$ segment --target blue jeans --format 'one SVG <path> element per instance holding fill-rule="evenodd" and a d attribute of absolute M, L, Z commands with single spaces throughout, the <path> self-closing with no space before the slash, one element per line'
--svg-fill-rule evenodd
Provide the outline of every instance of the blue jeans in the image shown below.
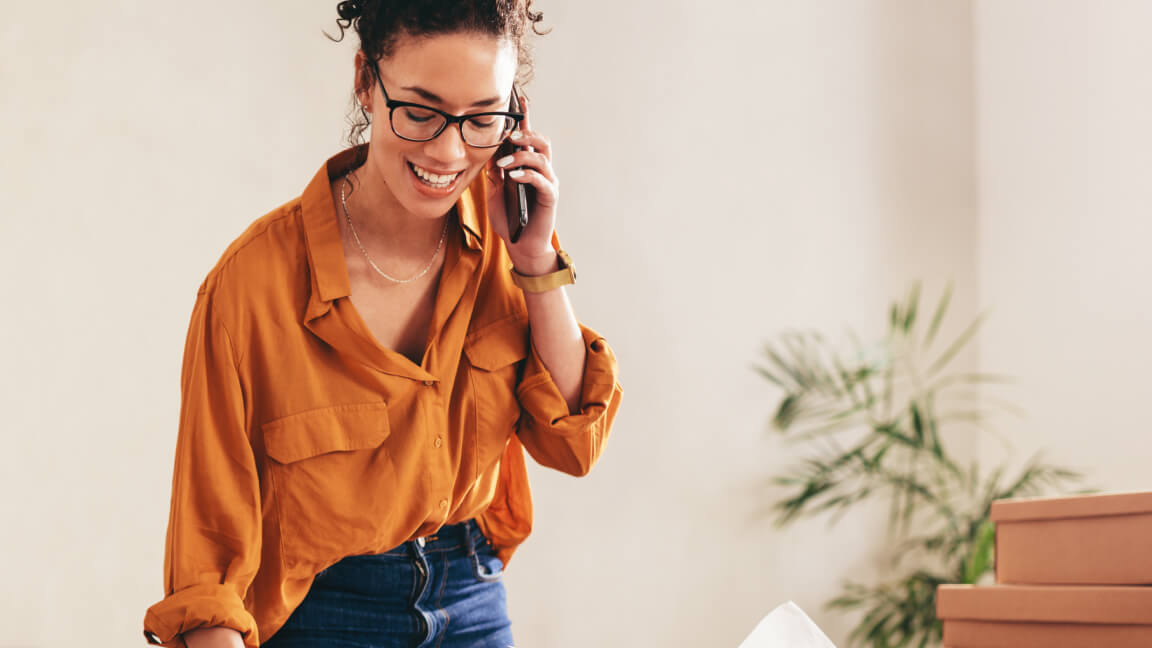
<path fill-rule="evenodd" d="M 348 556 L 319 573 L 303 602 L 294 611 L 284 626 L 260 645 L 272 648 L 509 648 L 514 644 L 506 608 L 506 593 L 502 579 L 504 566 L 473 518 L 462 523 L 443 527 L 435 535 L 408 542 L 381 554 Z"/>

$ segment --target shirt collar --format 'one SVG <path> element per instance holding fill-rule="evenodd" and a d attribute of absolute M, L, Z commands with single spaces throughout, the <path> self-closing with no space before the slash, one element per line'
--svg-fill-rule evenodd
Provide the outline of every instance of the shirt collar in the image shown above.
<path fill-rule="evenodd" d="M 350 285 L 334 200 L 330 182 L 364 162 L 368 153 L 368 142 L 344 150 L 330 157 L 316 173 L 301 196 L 302 222 L 305 235 L 306 251 L 312 278 L 311 287 L 312 291 L 307 317 L 315 317 L 327 311 L 325 303 L 350 294 Z M 486 210 L 485 176 L 482 172 L 473 183 L 465 190 L 455 205 L 467 248 L 482 250 L 483 229 L 480 225 L 481 212 Z"/>
<path fill-rule="evenodd" d="M 485 171 L 482 171 L 461 196 L 456 205 L 460 223 L 463 227 L 467 246 L 473 250 L 482 250 L 483 229 L 480 225 L 481 213 L 487 214 L 487 194 L 485 182 Z"/>

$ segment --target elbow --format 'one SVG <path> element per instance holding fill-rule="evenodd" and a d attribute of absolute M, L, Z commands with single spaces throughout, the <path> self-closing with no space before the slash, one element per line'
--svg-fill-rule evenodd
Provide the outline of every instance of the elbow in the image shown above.
<path fill-rule="evenodd" d="M 569 444 L 562 456 L 562 460 L 555 462 L 554 467 L 564 473 L 576 477 L 583 477 L 589 474 L 599 457 L 602 448 L 597 434 L 593 431 L 586 439 L 584 443 Z"/>
<path fill-rule="evenodd" d="M 563 472 L 574 477 L 583 477 L 589 474 L 595 461 L 588 459 L 586 460 L 577 460 L 560 469 Z"/>
<path fill-rule="evenodd" d="M 597 446 L 586 441 L 558 436 L 553 432 L 522 429 L 519 434 L 524 447 L 539 465 L 576 477 L 583 477 L 589 473 L 596 461 L 599 451 Z"/>

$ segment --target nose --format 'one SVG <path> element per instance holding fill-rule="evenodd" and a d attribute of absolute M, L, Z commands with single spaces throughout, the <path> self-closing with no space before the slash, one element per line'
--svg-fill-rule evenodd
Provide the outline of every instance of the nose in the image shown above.
<path fill-rule="evenodd" d="M 434 139 L 426 143 L 425 152 L 432 158 L 448 166 L 466 156 L 467 152 L 467 145 L 464 141 L 458 124 L 452 124 L 447 127 Z"/>

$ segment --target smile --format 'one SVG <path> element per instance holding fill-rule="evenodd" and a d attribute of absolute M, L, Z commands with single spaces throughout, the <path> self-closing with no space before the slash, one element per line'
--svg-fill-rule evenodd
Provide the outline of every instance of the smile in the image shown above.
<path fill-rule="evenodd" d="M 438 189 L 445 189 L 451 186 L 460 175 L 462 171 L 447 175 L 436 174 L 412 163 L 408 162 L 407 164 L 417 178 L 424 184 L 430 187 Z"/>

